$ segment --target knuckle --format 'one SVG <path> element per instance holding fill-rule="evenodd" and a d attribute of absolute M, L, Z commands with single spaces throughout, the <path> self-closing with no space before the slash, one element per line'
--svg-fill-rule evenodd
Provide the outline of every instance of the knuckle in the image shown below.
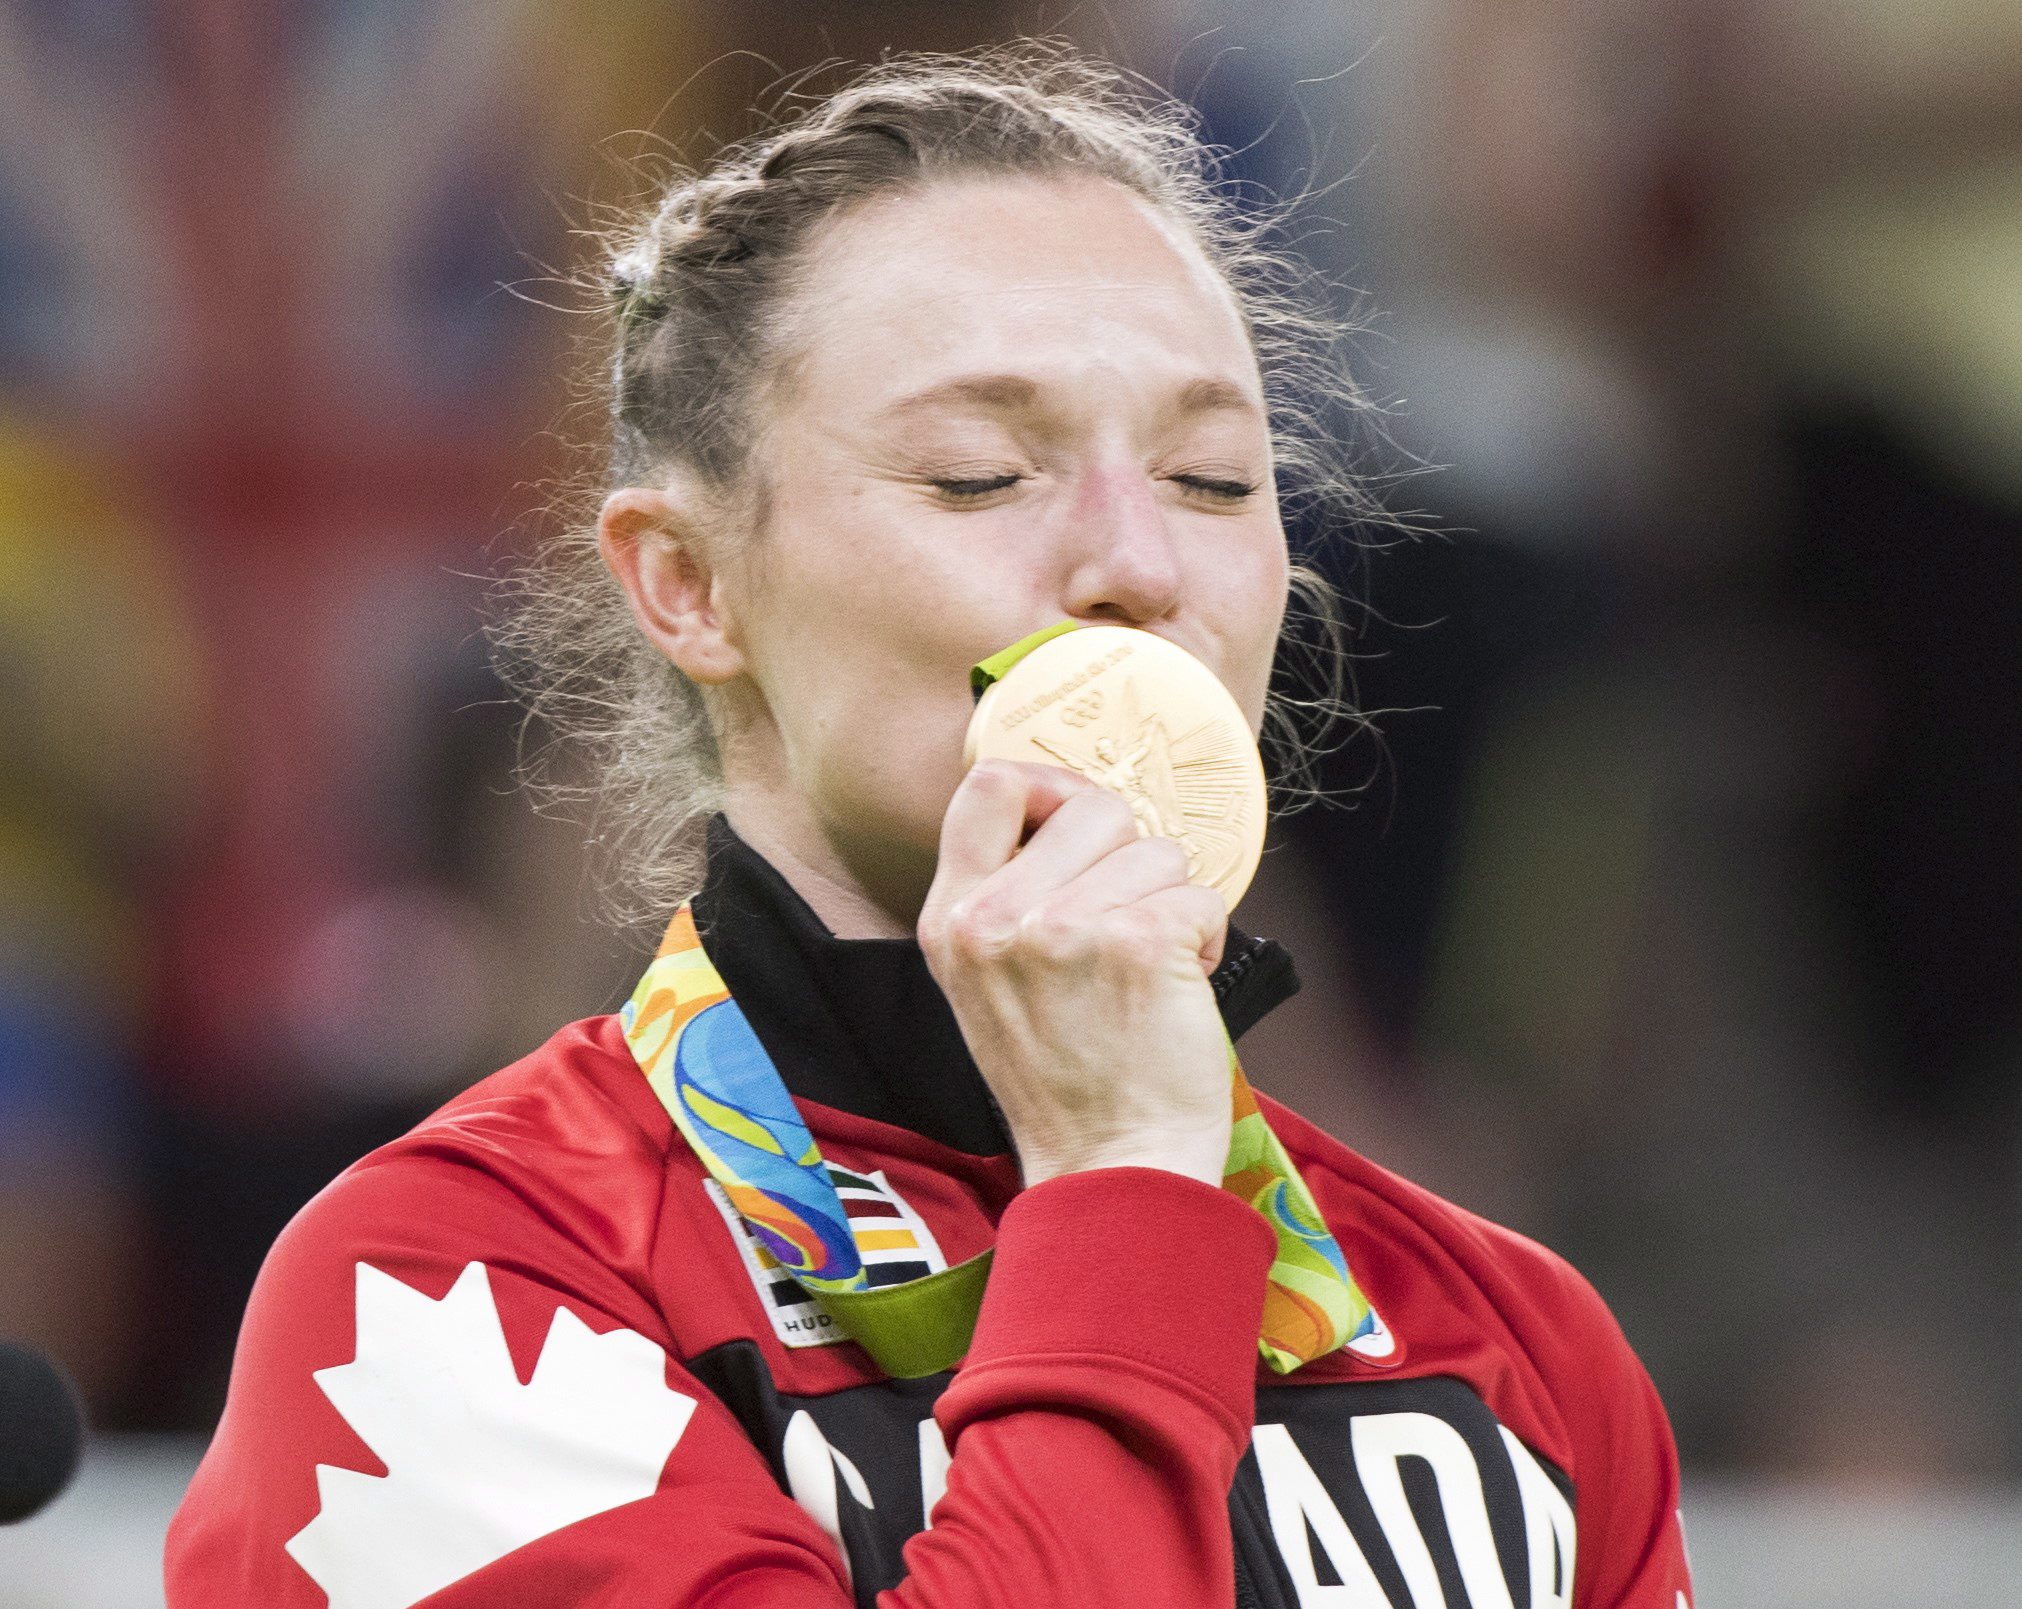
<path fill-rule="evenodd" d="M 947 906 L 931 902 L 923 907 L 916 925 L 916 935 L 923 950 L 931 953 L 944 951 L 948 948 L 949 932 L 949 919 Z"/>
<path fill-rule="evenodd" d="M 1136 827 L 1136 817 L 1128 800 L 1120 793 L 1105 788 L 1098 791 L 1095 796 L 1099 808 L 1103 810 L 1111 821 L 1134 832 Z"/>
<path fill-rule="evenodd" d="M 1009 780 L 1007 769 L 1001 762 L 987 759 L 977 761 L 969 770 L 965 779 L 966 785 L 973 791 L 987 791 L 1004 786 Z"/>
<path fill-rule="evenodd" d="M 1085 794 L 1078 795 L 1076 801 L 1094 823 L 1122 842 L 1137 835 L 1136 817 L 1128 802 L 1122 795 L 1107 788 L 1092 786 Z"/>
<path fill-rule="evenodd" d="M 1172 943 L 1169 923 L 1158 914 L 1138 905 L 1121 907 L 1109 913 L 1103 923 L 1104 950 L 1115 959 L 1131 965 L 1142 965 L 1161 959 Z"/>
<path fill-rule="evenodd" d="M 1023 794 L 1024 780 L 1013 763 L 1000 760 L 984 759 L 972 766 L 964 779 L 964 785 L 973 793 L 992 800 L 1008 800 Z"/>
<path fill-rule="evenodd" d="M 1040 959 L 1055 962 L 1071 960 L 1086 947 L 1085 927 L 1069 913 L 1050 905 L 1039 905 L 1026 912 L 1018 924 L 1018 936 L 1021 946 Z"/>
<path fill-rule="evenodd" d="M 1183 908 L 1190 927 L 1196 928 L 1202 933 L 1215 933 L 1225 928 L 1229 913 L 1225 897 L 1216 888 L 1188 885 L 1180 892 L 1184 902 Z"/>
<path fill-rule="evenodd" d="M 971 960 L 988 958 L 1002 950 L 1014 927 L 996 902 L 986 895 L 971 895 L 955 902 L 946 912 L 944 946 L 951 955 Z"/>
<path fill-rule="evenodd" d="M 1175 839 L 1161 835 L 1145 838 L 1146 847 L 1145 852 L 1159 869 L 1169 875 L 1176 884 L 1185 882 L 1188 870 L 1188 861 L 1185 848 Z"/>

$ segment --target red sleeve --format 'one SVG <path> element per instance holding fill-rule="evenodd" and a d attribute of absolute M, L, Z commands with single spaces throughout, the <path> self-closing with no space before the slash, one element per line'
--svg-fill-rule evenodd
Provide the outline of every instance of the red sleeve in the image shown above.
<path fill-rule="evenodd" d="M 1672 1432 L 1656 1389 L 1609 1309 L 1583 1276 L 1558 1257 L 1537 1248 L 1544 1265 L 1539 1283 L 1557 1292 L 1557 1319 L 1535 1351 L 1553 1387 L 1573 1445 L 1577 1522 L 1575 1609 L 1690 1609 L 1691 1589 L 1680 1512 L 1680 1477 Z"/>
<path fill-rule="evenodd" d="M 845 1565 L 825 1532 L 785 1494 L 729 1412 L 673 1356 L 653 1297 L 482 1171 L 412 1154 L 348 1173 L 302 1212 L 271 1252 L 248 1308 L 221 1427 L 169 1531 L 165 1573 L 169 1609 L 409 1609 L 515 1609 L 530 1602 L 570 1609 L 843 1609 L 852 1602 Z M 907 1544 L 908 1579 L 879 1600 L 890 1609 L 1140 1601 L 1204 1607 L 1234 1600 L 1226 1496 L 1250 1427 L 1254 1348 L 1272 1236 L 1251 1208 L 1215 1188 L 1153 1169 L 1116 1169 L 1056 1179 L 1023 1194 L 1008 1208 L 972 1353 L 936 1409 L 954 1461 L 931 1527 Z M 1158 1225 L 1158 1236 L 1111 1236 L 1114 1223 Z M 1168 1321 L 1174 1292 L 1187 1293 L 1188 1324 Z"/>
<path fill-rule="evenodd" d="M 1236 1466 L 1249 1440 L 1265 1279 L 1276 1247 L 1270 1230 L 1253 1208 L 1219 1188 L 1151 1168 L 1119 1168 L 1062 1176 L 1019 1195 L 1003 1216 L 991 1278 L 970 1355 L 935 1410 L 954 1456 L 946 1495 L 934 1511 L 932 1528 L 907 1544 L 907 1583 L 880 1599 L 890 1609 L 953 1605 L 1152 1604 L 1207 1608 L 1234 1604 L 1234 1570 L 1227 1504 Z"/>
<path fill-rule="evenodd" d="M 1576 1603 L 1580 1609 L 1690 1609 L 1691 1587 L 1682 1526 L 1679 1470 L 1668 1419 L 1648 1374 L 1616 1330 L 1618 1352 L 1613 1362 L 1614 1378 L 1591 1406 L 1596 1428 L 1590 1433 L 1605 1455 L 1599 1474 L 1590 1471 L 1577 1489 L 1581 1552 Z"/>

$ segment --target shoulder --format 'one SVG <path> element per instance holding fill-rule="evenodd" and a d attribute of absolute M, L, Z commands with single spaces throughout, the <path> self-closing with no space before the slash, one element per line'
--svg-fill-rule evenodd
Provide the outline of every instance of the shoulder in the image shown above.
<path fill-rule="evenodd" d="M 597 1452 L 575 1434 L 629 1392 L 653 1411 L 687 1411 L 664 1387 L 674 1343 L 651 1273 L 669 1177 L 667 1137 L 651 1121 L 658 1108 L 611 1018 L 577 1022 L 346 1170 L 298 1213 L 269 1252 L 245 1311 L 220 1424 L 167 1538 L 171 1602 L 229 1601 L 295 1606 L 322 1602 L 311 1581 L 312 1559 L 330 1557 L 309 1527 L 342 1486 L 355 1513 L 376 1502 L 389 1464 L 440 1475 L 437 1441 L 460 1458 L 526 1456 L 515 1440 L 541 1422 L 538 1457 L 562 1449 L 572 1470 Z M 454 1529 L 484 1480 L 458 1464 L 454 1483 L 418 1486 L 413 1510 Z M 377 1510 L 374 1547 L 414 1537 Z M 539 1419 L 556 1402 L 569 1404 L 568 1424 Z"/>
<path fill-rule="evenodd" d="M 423 1165 L 470 1170 L 507 1184 L 535 1182 L 543 1198 L 593 1182 L 587 1170 L 664 1163 L 674 1130 L 629 1053 L 616 1016 L 604 1015 L 570 1023 L 532 1052 L 461 1092 L 401 1137 L 367 1155 L 340 1176 L 338 1183 L 391 1170 L 412 1171 Z M 612 1180 L 599 1174 L 593 1181 L 601 1194 Z"/>
<path fill-rule="evenodd" d="M 610 1019 L 590 1019 L 566 1027 L 530 1055 L 470 1088 L 407 1133 L 346 1169 L 296 1214 L 268 1253 L 245 1308 L 220 1435 L 226 1446 L 261 1440 L 280 1422 L 327 1423 L 330 1409 L 312 1383 L 316 1372 L 351 1361 L 367 1311 L 394 1314 L 401 1324 L 443 1324 L 477 1317 L 496 1325 L 529 1362 L 563 1305 L 599 1334 L 618 1324 L 661 1343 L 666 1331 L 651 1267 L 668 1176 L 665 1139 L 655 1137 L 618 1077 L 625 1043 Z"/>
<path fill-rule="evenodd" d="M 1672 1604 L 1690 1591 L 1678 1521 L 1679 1475 L 1669 1423 L 1650 1378 L 1600 1295 L 1565 1259 L 1529 1238 L 1482 1218 L 1367 1160 L 1277 1103 L 1261 1098 L 1269 1120 L 1304 1175 L 1349 1264 L 1400 1344 L 1403 1374 L 1455 1376 L 1474 1388 L 1502 1424 L 1563 1471 L 1575 1490 L 1579 1537 L 1579 1602 L 1610 1605 Z"/>
<path fill-rule="evenodd" d="M 569 1024 L 531 1053 L 462 1092 L 408 1132 L 353 1163 L 298 1212 L 271 1250 L 253 1300 L 304 1279 L 320 1280 L 368 1259 L 383 1267 L 506 1261 L 644 1289 L 660 1217 L 672 1128 L 632 1061 L 614 1017 L 604 1016 Z"/>
<path fill-rule="evenodd" d="M 1458 1272 L 1511 1327 L 1547 1352 L 1569 1326 L 1587 1340 L 1621 1335 L 1600 1294 L 1567 1260 L 1541 1243 L 1464 1208 L 1360 1155 L 1278 1102 L 1260 1096 L 1271 1123 L 1309 1183 L 1331 1225 L 1357 1239 L 1379 1239 L 1416 1261 L 1441 1265 L 1449 1274 Z"/>
<path fill-rule="evenodd" d="M 1385 1322 L 1400 1338 L 1409 1372 L 1440 1371 L 1473 1377 L 1498 1414 L 1571 1473 L 1593 1475 L 1631 1440 L 1669 1451 L 1669 1430 L 1646 1373 L 1602 1296 L 1565 1258 L 1529 1237 L 1477 1215 L 1361 1156 L 1284 1107 L 1266 1099 L 1267 1115 L 1313 1191 L 1316 1202 Z"/>

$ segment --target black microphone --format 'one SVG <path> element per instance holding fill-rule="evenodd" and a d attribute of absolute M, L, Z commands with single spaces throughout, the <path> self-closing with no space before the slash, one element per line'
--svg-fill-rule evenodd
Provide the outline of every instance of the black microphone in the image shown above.
<path fill-rule="evenodd" d="M 82 1408 L 75 1388 L 56 1365 L 38 1352 L 16 1343 L 0 1342 L 0 1526 L 25 1520 L 54 1499 L 70 1481 L 80 1460 L 84 1428 Z"/>

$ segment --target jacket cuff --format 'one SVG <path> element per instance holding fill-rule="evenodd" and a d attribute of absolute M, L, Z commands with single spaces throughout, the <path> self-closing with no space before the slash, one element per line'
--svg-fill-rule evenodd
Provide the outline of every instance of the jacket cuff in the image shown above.
<path fill-rule="evenodd" d="M 1277 1245 L 1265 1218 L 1240 1198 L 1216 1186 L 1158 1168 L 1114 1167 L 1056 1176 L 1017 1195 L 1001 1216 L 991 1271 L 963 1374 L 1010 1362 L 1123 1360 L 1190 1385 L 1237 1425 L 1247 1427 L 1254 1410 L 1254 1381 L 1267 1276 Z"/>

